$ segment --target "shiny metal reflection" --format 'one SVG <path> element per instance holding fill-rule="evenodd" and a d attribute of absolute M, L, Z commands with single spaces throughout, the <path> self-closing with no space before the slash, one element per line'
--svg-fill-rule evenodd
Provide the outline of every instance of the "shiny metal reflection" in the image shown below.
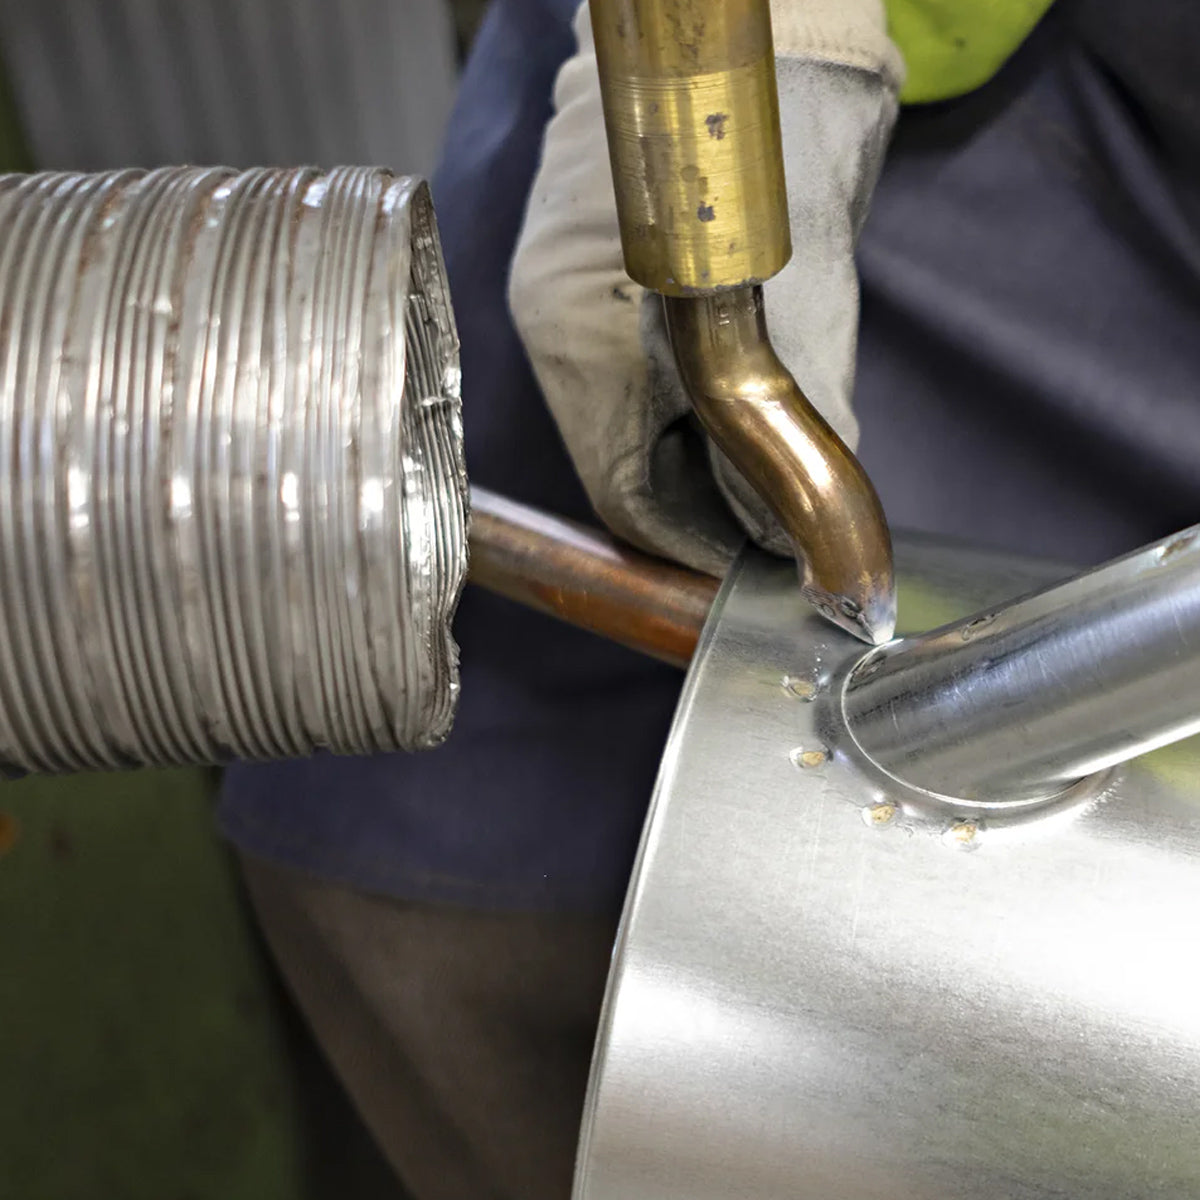
<path fill-rule="evenodd" d="M 1053 587 L 922 635 L 897 641 L 866 656 L 847 677 L 842 697 L 846 722 L 863 752 L 890 774 L 909 785 L 983 805 L 1013 805 L 1055 796 L 1080 779 L 1200 731 L 1200 526 L 1196 526 Z"/>
<path fill-rule="evenodd" d="M 877 495 L 857 459 L 810 403 L 772 349 L 762 310 L 762 283 L 779 272 L 792 255 L 769 0 L 728 0 L 718 5 L 687 0 L 591 0 L 590 7 L 625 268 L 636 282 L 663 295 L 668 328 L 684 387 L 708 433 L 778 519 L 796 549 L 804 594 L 826 618 L 871 644 L 886 642 L 895 627 L 895 598 L 890 534 Z"/>
<path fill-rule="evenodd" d="M 374 169 L 233 171 L 182 169 L 0 177 L 0 457 L 10 468 L 0 483 L 0 763 L 11 773 L 288 756 L 325 748 L 345 753 L 417 748 L 439 741 L 449 728 L 457 694 L 457 655 L 448 626 L 465 574 L 466 482 L 462 459 L 457 342 L 426 185 Z"/>

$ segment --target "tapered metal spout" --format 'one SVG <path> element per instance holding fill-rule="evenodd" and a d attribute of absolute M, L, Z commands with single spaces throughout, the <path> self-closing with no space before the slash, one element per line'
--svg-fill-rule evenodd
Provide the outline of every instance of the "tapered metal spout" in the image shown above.
<path fill-rule="evenodd" d="M 842 698 L 845 720 L 856 742 L 871 759 L 900 781 L 934 792 L 980 803 L 1020 803 L 1054 795 L 1084 777 L 1200 731 L 1200 526 L 1196 526 L 1060 585 L 923 636 L 901 640 L 866 655 L 847 678 Z"/>
<path fill-rule="evenodd" d="M 860 638 L 878 644 L 892 638 L 896 614 L 891 538 L 876 492 L 856 458 L 805 397 L 794 378 L 777 357 L 768 337 L 760 287 L 753 287 L 700 298 L 664 298 L 667 322 L 677 365 L 697 413 L 712 438 L 771 509 L 794 544 L 804 594 L 824 616 Z"/>

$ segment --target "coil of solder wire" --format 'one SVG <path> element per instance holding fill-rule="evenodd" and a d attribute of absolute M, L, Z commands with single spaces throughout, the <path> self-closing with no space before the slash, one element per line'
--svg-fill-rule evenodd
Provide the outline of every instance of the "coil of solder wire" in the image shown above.
<path fill-rule="evenodd" d="M 422 748 L 441 740 L 452 721 L 458 689 L 456 650 L 448 627 L 465 577 L 467 488 L 462 456 L 457 341 L 427 186 L 377 169 L 172 169 L 0 177 L 0 636 L 0 764 L 9 773 L 296 756 L 324 747 L 340 754 Z"/>

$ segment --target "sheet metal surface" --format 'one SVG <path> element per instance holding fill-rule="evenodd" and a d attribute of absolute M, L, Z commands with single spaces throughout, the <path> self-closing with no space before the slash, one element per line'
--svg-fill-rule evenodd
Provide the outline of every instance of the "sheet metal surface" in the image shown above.
<path fill-rule="evenodd" d="M 1193 915 L 1200 872 L 1200 752 L 1190 741 L 1145 757 L 1051 805 L 1009 816 L 929 802 L 854 758 L 829 683 L 860 655 L 860 647 L 804 613 L 790 568 L 754 554 L 741 562 L 725 586 L 693 666 L 667 751 L 620 934 L 594 1067 L 577 1171 L 576 1200 L 753 1200 L 784 1197 L 847 1200 L 1109 1200 L 1200 1195 L 1200 930 Z M 1044 565 L 900 543 L 901 628 L 929 628 L 1050 581 L 1062 572 Z"/>

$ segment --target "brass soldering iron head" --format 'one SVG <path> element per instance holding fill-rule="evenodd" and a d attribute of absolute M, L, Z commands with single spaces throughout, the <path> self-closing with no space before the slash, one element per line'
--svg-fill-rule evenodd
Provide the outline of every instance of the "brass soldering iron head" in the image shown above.
<path fill-rule="evenodd" d="M 795 547 L 804 594 L 826 618 L 868 643 L 879 644 L 892 638 L 897 617 L 891 538 L 877 494 L 856 457 L 810 403 L 772 348 L 767 332 L 761 287 L 750 287 L 697 298 L 664 297 L 666 320 L 678 369 L 696 411 L 711 437 L 774 513 Z"/>

